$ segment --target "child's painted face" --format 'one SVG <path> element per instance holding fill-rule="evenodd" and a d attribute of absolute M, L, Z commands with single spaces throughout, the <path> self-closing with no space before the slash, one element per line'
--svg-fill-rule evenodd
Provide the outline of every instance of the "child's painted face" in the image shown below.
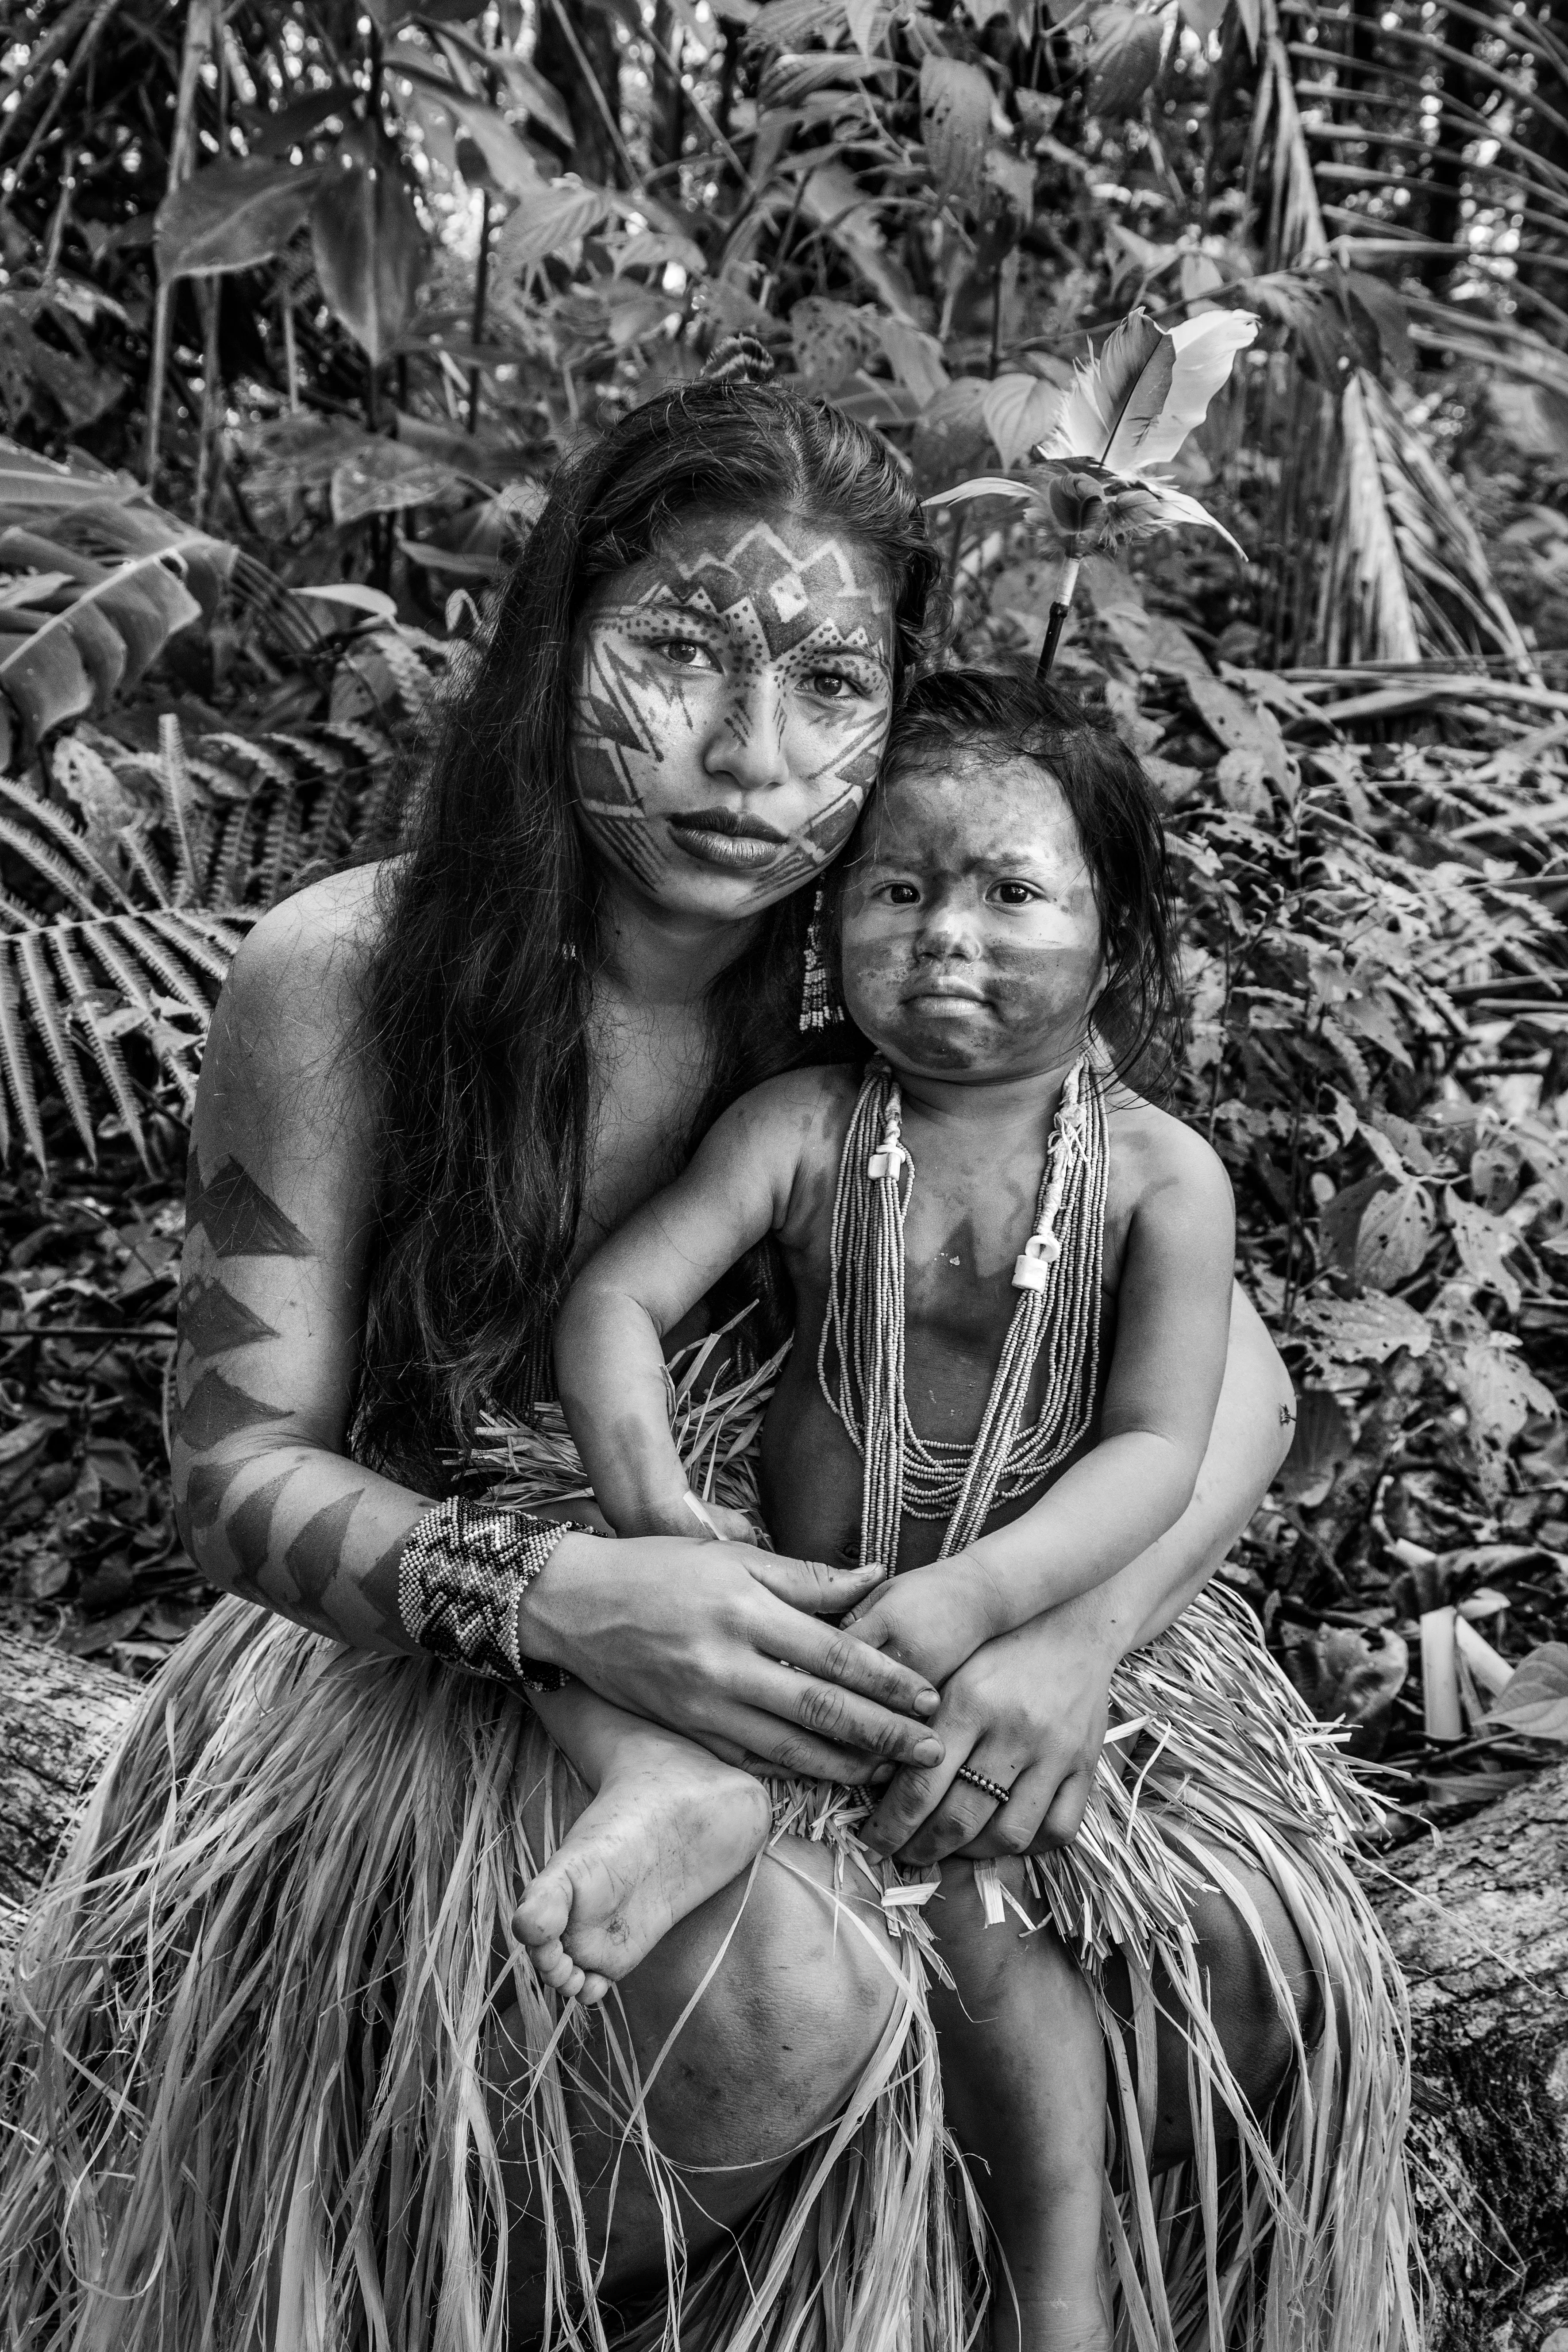
<path fill-rule="evenodd" d="M 847 1006 L 858 1026 L 901 1072 L 976 1084 L 1024 1077 L 1058 1066 L 1075 1055 L 1106 976 L 1101 926 L 1077 827 L 1058 785 L 1033 761 L 975 751 L 943 772 L 918 767 L 895 772 L 881 784 L 865 846 L 845 874 L 842 915 L 843 971 Z"/>
<path fill-rule="evenodd" d="M 668 908 L 739 920 L 796 889 L 832 860 L 847 838 L 877 775 L 892 708 L 893 619 L 888 584 L 870 551 L 810 520 L 709 514 L 687 519 L 666 537 L 657 553 L 603 584 L 589 605 L 576 644 L 572 758 L 583 827 L 599 854 L 638 894 Z"/>

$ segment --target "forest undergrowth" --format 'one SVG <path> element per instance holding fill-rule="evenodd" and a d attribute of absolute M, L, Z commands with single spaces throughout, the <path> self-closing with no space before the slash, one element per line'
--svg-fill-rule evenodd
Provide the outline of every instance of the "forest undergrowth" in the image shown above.
<path fill-rule="evenodd" d="M 1551 771 L 1535 766 L 1528 730 L 1486 675 L 1289 676 L 1253 666 L 1241 631 L 1226 635 L 1222 583 L 1172 542 L 1155 544 L 1139 570 L 1090 558 L 1058 662 L 1061 682 L 1103 702 L 1152 769 L 1166 803 L 1181 893 L 1188 1026 L 1174 1100 L 1222 1151 L 1237 1192 L 1239 1270 L 1298 1381 L 1300 1420 L 1287 1469 L 1222 1573 L 1257 1608 L 1274 1649 L 1318 1713 L 1348 1720 L 1359 1753 L 1386 1768 L 1399 1835 L 1496 1796 L 1568 1746 L 1568 1446 L 1559 1412 L 1568 1383 L 1568 999 L 1559 918 L 1568 897 Z M 0 1184 L 5 1271 L 0 1281 L 0 1622 L 134 1675 L 150 1675 L 213 1598 L 180 1549 L 169 1507 L 163 1429 L 182 1226 L 184 1121 L 199 1024 L 173 994 L 117 1030 L 141 1145 L 103 1088 L 89 1096 L 91 1003 L 60 1008 L 88 1129 L 45 1069 L 36 1093 L 48 1169 L 16 1151 Z M 316 646 L 279 712 L 265 612 L 233 616 L 234 641 L 257 640 L 203 696 L 164 668 L 53 761 L 60 801 L 108 859 L 134 841 L 142 869 L 224 888 L 236 925 L 286 877 L 307 873 L 393 823 L 392 761 L 425 722 L 454 641 L 352 610 Z M 1019 660 L 1038 642 L 1040 583 L 1052 568 L 1037 526 L 1007 520 L 954 546 L 952 658 Z M 1527 1669 L 1496 1699 L 1481 1652 L 1447 1666 L 1461 1714 L 1433 1738 L 1421 1621 L 1452 1604 L 1493 1658 Z"/>
<path fill-rule="evenodd" d="M 1398 1836 L 1459 1815 L 1568 1752 L 1568 115 L 1558 111 L 1568 54 L 1551 5 L 1234 0 L 24 0 L 0 50 L 0 1623 L 146 1677 L 212 1601 L 174 1537 L 163 1450 L 187 1123 L 203 1028 L 229 953 L 258 910 L 342 858 L 391 849 L 431 701 L 566 453 L 739 330 L 763 342 L 786 382 L 839 401 L 886 438 L 932 509 L 954 610 L 948 657 L 1034 659 L 1069 554 L 1084 556 L 1056 666 L 1148 761 L 1167 808 L 1182 894 L 1187 1024 L 1174 1103 L 1221 1150 L 1237 1186 L 1239 1268 L 1296 1379 L 1300 1414 L 1288 1466 L 1226 1569 L 1300 1690 L 1385 1778 Z M 1136 310 L 1171 381 L 1160 326 L 1233 341 L 1236 366 L 1161 476 L 1049 458 L 1075 373 Z"/>

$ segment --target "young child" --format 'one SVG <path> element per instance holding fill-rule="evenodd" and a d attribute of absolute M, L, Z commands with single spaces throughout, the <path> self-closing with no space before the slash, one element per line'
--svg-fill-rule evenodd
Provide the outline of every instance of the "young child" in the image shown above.
<path fill-rule="evenodd" d="M 692 1531 L 692 1499 L 668 1431 L 661 1339 L 758 1240 L 775 1236 L 795 1290 L 796 1337 L 763 1425 L 761 1490 L 769 1532 L 782 1552 L 898 1570 L 854 1624 L 940 1685 L 979 1646 L 1119 1571 L 1175 1521 L 1190 1500 L 1223 1377 L 1235 1240 L 1227 1180 L 1206 1144 L 1116 1077 L 1170 1003 L 1163 835 L 1152 791 L 1131 754 L 1052 690 L 1021 679 L 949 671 L 918 687 L 896 723 L 882 779 L 839 870 L 827 916 L 849 1018 L 875 1052 L 868 1065 L 801 1070 L 763 1085 L 719 1119 L 683 1174 L 595 1256 L 572 1291 L 556 1338 L 562 1401 L 598 1502 L 619 1534 Z M 957 1990 L 934 2000 L 952 2125 L 973 2156 L 1012 2286 L 997 2292 L 995 2332 L 1031 2352 L 1110 2345 L 1100 2233 L 1105 2060 L 1091 1999 L 1054 1932 L 987 1934 L 971 1867 L 952 1863 L 927 1915 Z M 519 1910 L 518 1927 L 549 1973 L 572 1933 L 546 1870 Z M 1018 1763 L 985 1740 L 957 1769 L 1005 1813 Z M 749 1534 L 738 1514 L 718 1514 L 718 1534 Z M 1023 1865 L 1008 1864 L 1010 1891 L 1025 1898 Z"/>

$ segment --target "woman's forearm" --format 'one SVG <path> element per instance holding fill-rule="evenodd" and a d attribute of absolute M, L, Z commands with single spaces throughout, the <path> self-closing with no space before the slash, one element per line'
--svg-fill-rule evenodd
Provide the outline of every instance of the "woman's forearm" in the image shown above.
<path fill-rule="evenodd" d="M 429 1500 L 321 1446 L 286 1434 L 233 1434 L 204 1447 L 190 1441 L 205 1433 L 187 1412 L 175 1420 L 174 1486 L 176 1522 L 187 1550 L 209 1581 L 353 1647 L 395 1654 L 414 1649 L 397 1616 L 398 1563 L 406 1535 L 430 1506 Z"/>
<path fill-rule="evenodd" d="M 1237 1288 L 1233 1298 L 1230 1343 L 1220 1401 L 1191 1503 L 1178 1521 L 1121 1571 L 1051 1613 L 1089 1630 L 1118 1659 L 1151 1640 L 1176 1619 L 1212 1576 L 1248 1523 L 1289 1450 L 1295 1420 L 1294 1395 L 1288 1374 L 1251 1304 Z"/>

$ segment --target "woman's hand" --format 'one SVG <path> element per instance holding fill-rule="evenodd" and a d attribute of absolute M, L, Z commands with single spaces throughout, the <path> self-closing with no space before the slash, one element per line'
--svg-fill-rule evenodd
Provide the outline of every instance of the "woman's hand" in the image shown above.
<path fill-rule="evenodd" d="M 657 1537 L 613 1541 L 567 1535 L 522 1599 L 517 1632 L 523 1654 L 563 1666 L 611 1702 L 701 1742 L 716 1753 L 781 1773 L 860 1784 L 883 1762 L 903 1767 L 939 1766 L 942 1747 L 929 1727 L 940 1703 L 936 1689 L 914 1670 L 818 1621 L 841 1614 L 867 1597 L 880 1577 L 878 1569 L 839 1570 L 783 1559 L 737 1543 Z"/>
<path fill-rule="evenodd" d="M 1107 1726 L 1108 1690 L 1118 1651 L 1107 1642 L 1100 1611 L 1071 1601 L 1024 1628 L 984 1643 L 946 1683 L 934 1725 L 945 1752 L 939 1766 L 903 1767 L 887 1790 L 864 1833 L 868 1842 L 909 1864 L 928 1865 L 959 1853 L 981 1860 L 1067 1844 L 1076 1835 L 1090 1790 Z M 1005 1806 L 956 1774 L 962 1765 L 1010 1790 Z"/>

